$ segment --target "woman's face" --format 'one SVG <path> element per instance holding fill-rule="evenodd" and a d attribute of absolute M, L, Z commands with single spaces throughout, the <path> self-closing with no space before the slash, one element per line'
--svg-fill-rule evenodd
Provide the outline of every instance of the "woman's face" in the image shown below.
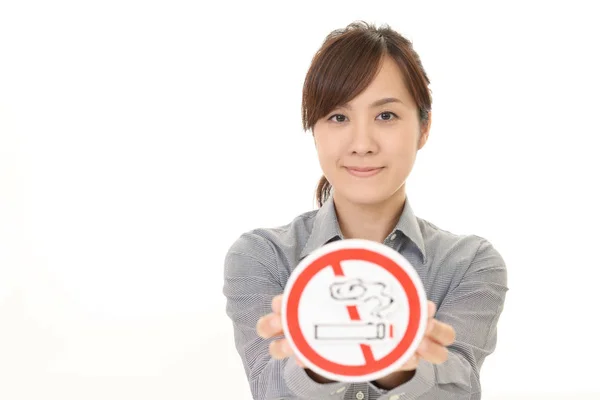
<path fill-rule="evenodd" d="M 404 84 L 401 71 L 394 60 L 386 56 L 380 71 L 368 87 L 345 106 L 340 106 L 319 120 L 313 128 L 314 138 L 320 164 L 324 174 L 333 187 L 337 196 L 342 196 L 350 202 L 360 204 L 371 204 L 380 203 L 395 195 L 402 194 L 404 185 L 414 165 L 417 150 L 423 147 L 427 139 L 430 125 L 420 128 L 417 107 Z M 391 98 L 398 100 L 384 101 Z M 364 170 L 358 172 L 355 168 Z"/>

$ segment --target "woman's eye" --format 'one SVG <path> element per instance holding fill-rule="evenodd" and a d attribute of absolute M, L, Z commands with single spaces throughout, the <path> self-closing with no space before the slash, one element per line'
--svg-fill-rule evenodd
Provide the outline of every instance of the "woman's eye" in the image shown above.
<path fill-rule="evenodd" d="M 378 115 L 384 117 L 383 120 L 387 121 L 392 119 L 392 115 L 394 118 L 398 118 L 396 114 L 392 112 L 382 112 L 382 113 Z"/>
<path fill-rule="evenodd" d="M 342 119 L 347 118 L 343 115 L 339 114 L 334 114 L 327 120 L 333 120 L 331 119 L 335 117 L 335 122 L 346 122 Z"/>

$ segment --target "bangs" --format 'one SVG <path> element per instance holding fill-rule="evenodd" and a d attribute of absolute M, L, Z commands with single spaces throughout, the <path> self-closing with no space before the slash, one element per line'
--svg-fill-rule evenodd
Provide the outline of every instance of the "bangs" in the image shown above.
<path fill-rule="evenodd" d="M 337 107 L 347 103 L 366 89 L 381 67 L 386 50 L 385 42 L 381 36 L 375 33 L 366 35 L 362 32 L 355 31 L 342 36 L 336 36 L 336 31 L 329 35 L 320 51 L 316 53 L 305 79 L 302 97 L 302 120 L 304 131 L 311 129 L 318 120 Z"/>

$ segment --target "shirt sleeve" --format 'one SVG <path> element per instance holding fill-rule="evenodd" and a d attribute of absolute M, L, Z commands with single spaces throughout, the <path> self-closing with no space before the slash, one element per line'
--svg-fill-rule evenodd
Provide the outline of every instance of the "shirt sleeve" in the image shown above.
<path fill-rule="evenodd" d="M 497 324 L 504 305 L 505 295 L 508 290 L 506 266 L 504 260 L 498 252 L 487 240 L 483 239 L 470 265 L 459 284 L 449 292 L 438 307 L 435 318 L 454 327 L 456 334 L 456 340 L 449 348 L 448 358 L 444 363 L 435 365 L 421 359 L 414 375 L 411 380 L 389 391 L 374 388 L 380 399 L 416 399 L 439 400 L 453 399 L 476 400 L 481 399 L 480 372 L 484 359 L 494 351 L 497 340 Z"/>
<path fill-rule="evenodd" d="M 230 248 L 225 258 L 223 291 L 226 298 L 226 311 L 233 323 L 235 346 L 241 358 L 254 400 L 281 398 L 324 399 L 342 399 L 349 385 L 340 382 L 320 384 L 312 380 L 303 369 L 290 359 L 278 360 L 271 358 L 269 351 L 269 345 L 272 340 L 283 338 L 263 339 L 256 334 L 256 325 L 259 318 L 271 312 L 271 302 L 273 297 L 283 292 L 275 252 L 266 239 L 254 234 L 243 234 Z"/>

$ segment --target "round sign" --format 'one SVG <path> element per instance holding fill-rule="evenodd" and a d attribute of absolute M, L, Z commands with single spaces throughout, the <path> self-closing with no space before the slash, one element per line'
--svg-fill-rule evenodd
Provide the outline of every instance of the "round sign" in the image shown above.
<path fill-rule="evenodd" d="M 381 243 L 358 239 L 344 239 L 327 244 L 308 255 L 293 271 L 285 287 L 282 304 L 282 319 L 284 333 L 296 355 L 308 368 L 328 379 L 346 382 L 373 381 L 389 374 L 401 367 L 415 352 L 424 334 L 427 322 L 427 298 L 420 278 L 410 263 L 398 252 Z"/>

